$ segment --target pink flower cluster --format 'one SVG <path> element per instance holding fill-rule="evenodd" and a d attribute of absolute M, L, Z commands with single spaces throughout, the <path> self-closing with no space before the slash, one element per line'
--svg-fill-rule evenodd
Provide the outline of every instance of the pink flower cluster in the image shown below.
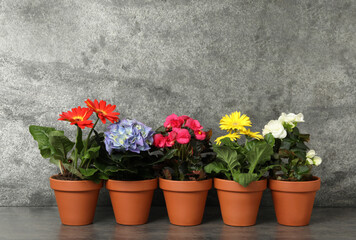
<path fill-rule="evenodd" d="M 180 144 L 186 144 L 190 142 L 191 136 L 187 128 L 188 128 L 194 131 L 194 137 L 198 140 L 204 140 L 206 137 L 206 132 L 202 131 L 203 127 L 200 124 L 198 120 L 193 119 L 186 115 L 178 116 L 175 114 L 170 114 L 166 119 L 164 126 L 168 133 L 167 137 L 161 134 L 154 134 L 154 146 L 162 148 L 165 147 L 171 147 L 177 142 Z"/>

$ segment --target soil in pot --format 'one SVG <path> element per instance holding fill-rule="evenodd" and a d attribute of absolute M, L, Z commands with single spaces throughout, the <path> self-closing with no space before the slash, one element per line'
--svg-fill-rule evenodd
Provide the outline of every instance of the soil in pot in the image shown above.
<path fill-rule="evenodd" d="M 72 181 L 55 179 L 55 176 L 50 178 L 50 186 L 54 191 L 59 212 L 60 217 L 62 224 L 69 225 L 87 225 L 92 223 L 94 218 L 97 201 L 100 190 L 103 184 L 101 183 L 97 184 L 92 181 L 86 180 L 77 181 L 77 180 Z"/>
<path fill-rule="evenodd" d="M 60 173 L 56 175 L 53 175 L 51 178 L 58 180 L 76 181 L 81 181 L 83 180 L 78 177 L 68 172 L 69 173 L 64 174 L 60 174 Z"/>
<path fill-rule="evenodd" d="M 138 225 L 145 224 L 148 219 L 152 201 L 154 191 L 157 187 L 158 179 L 149 179 L 151 180 L 132 181 L 107 180 L 106 187 L 109 191 L 110 196 L 115 216 L 116 221 L 118 224 L 129 225 Z"/>
<path fill-rule="evenodd" d="M 284 181 L 269 179 L 269 188 L 271 189 L 274 206 L 277 219 L 278 223 L 283 225 L 292 226 L 304 226 L 309 224 L 312 212 L 315 197 L 316 193 L 320 188 L 321 181 L 319 177 L 314 177 L 314 180 L 310 181 L 304 181 L 300 182 L 292 181 Z"/>
<path fill-rule="evenodd" d="M 258 181 L 252 182 L 246 187 L 244 187 L 235 181 L 216 178 L 214 178 L 214 186 L 217 190 L 220 206 L 222 217 L 225 224 L 232 226 L 250 226 L 256 223 L 257 216 L 263 192 L 267 187 L 267 181 L 266 179 Z"/>
<path fill-rule="evenodd" d="M 208 190 L 212 188 L 212 179 L 197 181 L 180 181 L 168 180 L 160 178 L 159 181 L 160 187 L 163 191 L 167 209 L 168 214 L 170 222 L 175 225 L 186 226 L 191 226 L 198 225 L 202 222 Z"/>

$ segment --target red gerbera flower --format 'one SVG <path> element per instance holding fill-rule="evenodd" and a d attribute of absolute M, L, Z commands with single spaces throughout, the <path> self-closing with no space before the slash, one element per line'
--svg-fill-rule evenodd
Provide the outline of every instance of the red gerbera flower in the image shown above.
<path fill-rule="evenodd" d="M 101 120 L 103 124 L 105 124 L 107 119 L 112 123 L 116 122 L 120 119 L 118 118 L 120 117 L 116 116 L 121 114 L 117 112 L 113 112 L 116 107 L 116 105 L 110 105 L 112 104 L 106 105 L 106 101 L 101 100 L 99 103 L 96 98 L 93 103 L 89 98 L 86 102 L 85 100 L 86 105 L 95 112 L 96 112 L 98 116 Z"/>
<path fill-rule="evenodd" d="M 75 125 L 75 124 L 82 129 L 86 128 L 84 127 L 92 128 L 93 126 L 92 120 L 88 120 L 88 118 L 92 115 L 93 111 L 91 109 L 87 108 L 81 108 L 80 106 L 76 108 L 72 108 L 72 111 L 64 112 L 63 111 L 61 115 L 60 113 L 60 117 L 58 120 L 68 121 L 71 122 L 71 125 Z"/>

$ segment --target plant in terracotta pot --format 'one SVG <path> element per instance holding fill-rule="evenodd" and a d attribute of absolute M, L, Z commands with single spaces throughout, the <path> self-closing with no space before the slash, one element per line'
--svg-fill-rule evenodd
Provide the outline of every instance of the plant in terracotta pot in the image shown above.
<path fill-rule="evenodd" d="M 104 138 L 102 142 L 107 151 L 105 154 L 101 155 L 102 164 L 98 166 L 102 173 L 110 179 L 106 183 L 106 187 L 109 191 L 114 212 L 117 223 L 125 225 L 139 225 L 147 222 L 149 214 L 154 191 L 157 187 L 157 178 L 153 169 L 153 165 L 157 161 L 157 157 L 153 154 L 150 151 L 153 140 L 154 131 L 142 123 L 135 120 L 125 119 L 110 125 L 104 134 Z"/>
<path fill-rule="evenodd" d="M 250 128 L 252 124 L 248 116 L 239 112 L 234 112 L 229 115 L 224 116 L 220 122 L 220 128 L 229 132 L 226 135 L 219 137 L 214 141 L 218 142 L 212 147 L 217 154 L 217 159 L 205 167 L 206 172 L 215 176 L 214 181 L 214 186 L 217 190 L 223 220 L 225 224 L 233 226 L 249 226 L 255 224 L 261 199 L 263 192 L 267 187 L 267 181 L 264 175 L 274 166 L 268 165 L 273 153 L 274 138 L 271 134 L 264 138 L 257 132 L 251 132 Z M 242 143 L 237 142 L 244 135 L 246 140 Z"/>
<path fill-rule="evenodd" d="M 67 112 L 63 112 L 58 120 L 67 121 L 76 127 L 77 132 L 75 142 L 66 137 L 63 132 L 51 127 L 45 127 L 32 125 L 28 128 L 33 137 L 38 143 L 38 147 L 43 158 L 48 159 L 52 163 L 58 166 L 60 173 L 50 177 L 50 186 L 54 190 L 61 220 L 64 225 L 86 225 L 92 223 L 94 217 L 97 200 L 102 184 L 101 180 L 106 178 L 99 170 L 96 165 L 99 161 L 99 152 L 105 150 L 101 148 L 99 140 L 100 134 L 94 130 L 100 119 L 105 124 L 107 120 L 117 122 L 119 113 L 113 112 L 116 107 L 115 105 L 106 105 L 105 101 L 92 101 L 89 99 L 85 102 L 88 108 L 77 107 Z M 90 128 L 87 138 L 83 139 L 83 129 Z M 89 119 L 94 112 L 96 116 L 95 123 Z"/>
<path fill-rule="evenodd" d="M 160 149 L 161 155 L 159 160 L 161 163 L 155 167 L 161 170 L 161 176 L 159 180 L 160 187 L 163 191 L 166 203 L 169 218 L 171 223 L 176 225 L 187 226 L 197 225 L 201 223 L 205 207 L 208 191 L 212 186 L 212 180 L 207 178 L 203 167 L 210 162 L 214 157 L 211 147 L 210 139 L 211 135 L 211 130 L 205 132 L 199 121 L 184 115 L 180 116 L 173 114 L 166 118 L 164 125 L 155 131 L 158 133 L 154 135 L 154 145 Z"/>
<path fill-rule="evenodd" d="M 263 128 L 263 136 L 273 135 L 276 139 L 274 147 L 274 154 L 272 158 L 276 166 L 271 170 L 269 182 L 269 188 L 271 189 L 277 220 L 281 225 L 298 226 L 308 225 L 310 220 L 316 193 L 320 188 L 320 178 L 313 176 L 311 172 L 313 167 L 321 164 L 322 159 L 316 155 L 314 150 L 310 150 L 306 144 L 309 140 L 310 134 L 302 134 L 297 127 L 298 122 L 304 122 L 304 117 L 302 113 L 297 114 L 291 113 L 282 113 L 278 120 L 272 120 Z"/>

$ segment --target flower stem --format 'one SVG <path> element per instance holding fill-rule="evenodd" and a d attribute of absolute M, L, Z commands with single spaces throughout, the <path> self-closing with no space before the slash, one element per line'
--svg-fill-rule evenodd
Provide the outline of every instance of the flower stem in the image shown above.
<path fill-rule="evenodd" d="M 93 131 L 94 131 L 94 129 L 96 126 L 99 120 L 99 118 L 97 115 L 97 119 L 93 127 L 89 133 L 85 144 L 85 151 L 83 152 L 86 152 L 88 145 L 89 141 Z"/>
<path fill-rule="evenodd" d="M 76 147 L 75 149 L 75 155 L 73 163 L 74 169 L 77 169 L 78 153 L 78 151 Z M 78 137 L 80 129 L 77 125 L 77 134 L 76 139 L 78 139 Z"/>
<path fill-rule="evenodd" d="M 63 175 L 62 163 L 63 162 L 59 160 L 60 164 L 59 163 L 59 168 L 62 175 Z"/>
<path fill-rule="evenodd" d="M 99 120 L 99 118 L 97 114 L 97 119 L 94 124 L 93 127 L 89 133 L 87 138 L 85 142 L 84 143 L 84 148 L 83 155 L 85 154 L 88 148 L 89 141 L 92 134 Z M 80 165 L 80 167 L 83 167 L 85 165 L 85 161 L 82 161 Z M 88 167 L 90 163 L 91 162 L 88 162 Z M 77 156 L 77 151 L 76 154 Z"/>

